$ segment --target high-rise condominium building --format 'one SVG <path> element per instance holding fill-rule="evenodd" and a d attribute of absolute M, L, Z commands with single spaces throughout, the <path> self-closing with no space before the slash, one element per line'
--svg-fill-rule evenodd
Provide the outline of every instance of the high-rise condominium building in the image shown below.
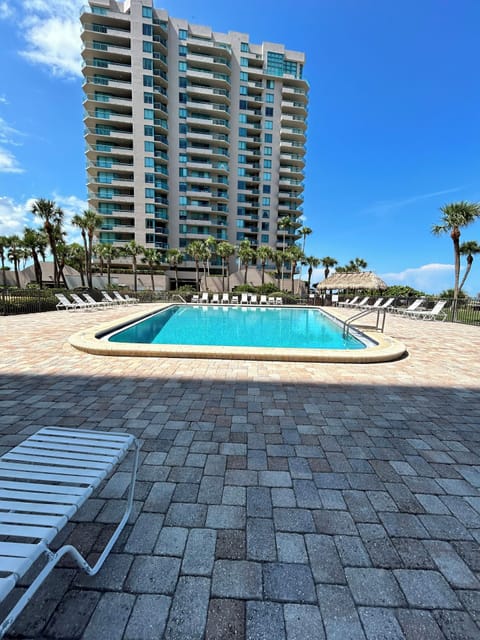
<path fill-rule="evenodd" d="M 85 129 L 89 207 L 104 217 L 99 241 L 121 245 L 132 240 L 148 248 L 185 248 L 191 241 L 210 237 L 237 245 L 246 238 L 254 248 L 264 244 L 279 249 L 295 242 L 302 210 L 308 85 L 303 78 L 304 53 L 286 50 L 283 45 L 266 42 L 260 45 L 251 43 L 247 34 L 234 32 L 225 34 L 169 16 L 165 10 L 153 8 L 152 0 L 90 0 L 82 16 Z M 287 230 L 277 223 L 284 216 L 293 221 Z M 193 263 L 186 261 L 182 266 L 191 272 Z"/>

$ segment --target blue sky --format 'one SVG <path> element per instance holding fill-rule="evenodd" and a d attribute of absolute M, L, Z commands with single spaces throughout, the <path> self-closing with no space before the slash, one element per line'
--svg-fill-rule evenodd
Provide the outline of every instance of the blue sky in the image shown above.
<path fill-rule="evenodd" d="M 330 255 L 343 264 L 358 256 L 390 284 L 406 284 L 434 293 L 453 286 L 453 252 L 450 237 L 433 237 L 430 226 L 440 221 L 439 206 L 461 200 L 480 201 L 480 87 L 478 67 L 478 26 L 480 22 L 479 0 L 331 0 L 264 0 L 260 6 L 256 0 L 195 2 L 191 0 L 163 0 L 159 5 L 173 15 L 224 32 L 232 30 L 248 33 L 252 42 L 282 42 L 290 49 L 306 51 L 305 76 L 311 85 L 310 95 L 304 213 L 306 225 L 314 230 L 307 240 L 306 253 L 320 257 Z M 79 16 L 83 0 L 0 0 L 0 40 L 2 47 L 0 70 L 0 234 L 22 233 L 25 224 L 33 225 L 29 212 L 33 198 L 53 198 L 66 212 L 68 217 L 87 208 L 86 197 L 80 64 Z M 465 289 L 473 296 L 480 292 L 480 259 L 478 255 Z M 480 221 L 463 231 L 461 240 L 480 240 Z M 74 230 L 69 227 L 69 240 L 77 239 Z"/>

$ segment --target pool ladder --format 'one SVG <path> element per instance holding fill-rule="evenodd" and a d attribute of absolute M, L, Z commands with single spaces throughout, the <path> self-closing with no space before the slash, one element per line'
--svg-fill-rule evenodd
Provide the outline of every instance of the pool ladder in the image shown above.
<path fill-rule="evenodd" d="M 376 321 L 375 330 L 383 333 L 385 324 L 386 313 L 386 309 L 365 309 L 361 311 L 353 316 L 347 319 L 343 324 L 343 337 L 345 338 L 349 336 L 351 326 L 354 321 L 372 313 L 376 313 Z"/>

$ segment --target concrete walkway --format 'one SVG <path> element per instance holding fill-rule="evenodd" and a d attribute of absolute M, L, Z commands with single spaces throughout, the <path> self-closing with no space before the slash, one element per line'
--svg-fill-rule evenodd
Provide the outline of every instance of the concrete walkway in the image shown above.
<path fill-rule="evenodd" d="M 94 579 L 78 573 L 68 561 L 57 568 L 13 627 L 12 637 L 69 639 L 284 640 L 480 639 L 480 328 L 388 317 L 386 332 L 408 345 L 409 357 L 387 364 L 316 364 L 94 356 L 74 350 L 65 341 L 72 332 L 122 315 L 126 310 L 112 309 L 94 313 L 57 312 L 0 318 L 0 443 L 1 454 L 44 425 L 129 431 L 144 439 L 134 518 L 101 571 Z M 91 557 L 97 554 L 123 507 L 127 463 L 59 536 L 59 545 L 69 538 Z"/>

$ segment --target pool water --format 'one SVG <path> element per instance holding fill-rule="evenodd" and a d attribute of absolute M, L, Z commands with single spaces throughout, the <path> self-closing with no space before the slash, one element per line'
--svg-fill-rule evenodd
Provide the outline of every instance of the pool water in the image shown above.
<path fill-rule="evenodd" d="M 112 334 L 108 338 L 109 342 L 127 343 L 226 346 L 328 349 L 364 349 L 367 345 L 352 335 L 344 338 L 342 327 L 318 309 L 306 308 L 280 308 L 210 305 L 175 305 L 156 313 Z"/>

